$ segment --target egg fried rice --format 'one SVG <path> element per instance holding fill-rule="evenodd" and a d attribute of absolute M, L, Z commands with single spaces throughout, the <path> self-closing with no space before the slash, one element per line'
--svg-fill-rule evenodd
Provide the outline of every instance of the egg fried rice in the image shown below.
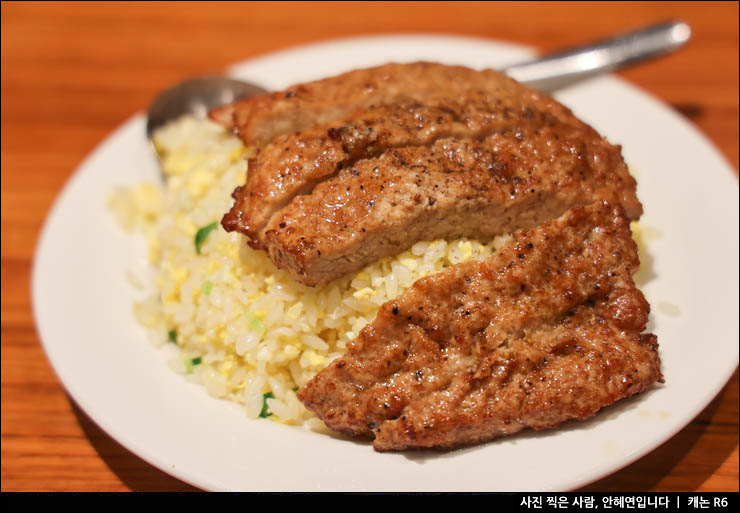
<path fill-rule="evenodd" d="M 211 395 L 241 403 L 250 418 L 264 417 L 287 424 L 320 423 L 297 399 L 296 390 L 342 353 L 361 329 L 374 319 L 380 305 L 404 292 L 418 279 L 464 261 L 484 259 L 504 243 L 507 236 L 488 241 L 466 240 L 421 242 L 395 257 L 388 257 L 326 285 L 314 288 L 297 283 L 287 272 L 275 268 L 264 252 L 250 249 L 243 235 L 225 232 L 220 225 L 221 216 L 231 207 L 231 192 L 245 181 L 249 151 L 240 140 L 210 121 L 185 117 L 160 129 L 153 139 L 163 157 L 164 184 L 144 183 L 112 192 L 108 203 L 123 227 L 146 236 L 149 246 L 149 257 L 155 277 L 152 284 L 144 283 L 150 294 L 133 306 L 136 319 L 151 331 L 153 341 L 158 345 L 175 344 L 179 355 L 169 362 L 172 369 L 205 386 Z"/>

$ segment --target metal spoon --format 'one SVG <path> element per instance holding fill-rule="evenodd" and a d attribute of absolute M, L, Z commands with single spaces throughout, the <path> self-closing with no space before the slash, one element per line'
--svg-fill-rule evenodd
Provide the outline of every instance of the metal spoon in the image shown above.
<path fill-rule="evenodd" d="M 564 50 L 505 68 L 500 71 L 532 88 L 547 92 L 581 80 L 641 62 L 645 60 L 669 53 L 678 49 L 688 42 L 691 36 L 691 27 L 680 20 L 661 23 L 582 46 Z"/>
<path fill-rule="evenodd" d="M 190 114 L 200 119 L 205 119 L 209 111 L 217 107 L 229 104 L 241 99 L 262 95 L 268 91 L 254 84 L 233 79 L 220 75 L 207 75 L 193 78 L 183 81 L 159 94 L 148 108 L 146 131 L 147 137 L 151 139 L 152 135 L 157 128 L 186 114 Z"/>
<path fill-rule="evenodd" d="M 549 91 L 598 74 L 610 71 L 676 50 L 690 40 L 691 30 L 686 23 L 674 21 L 662 23 L 576 48 L 568 49 L 529 61 L 507 67 L 500 71 L 529 86 L 544 91 Z M 149 107 L 146 129 L 149 139 L 157 128 L 188 113 L 203 119 L 211 109 L 242 99 L 265 94 L 266 90 L 256 85 L 217 75 L 212 75 L 189 79 L 161 93 Z"/>

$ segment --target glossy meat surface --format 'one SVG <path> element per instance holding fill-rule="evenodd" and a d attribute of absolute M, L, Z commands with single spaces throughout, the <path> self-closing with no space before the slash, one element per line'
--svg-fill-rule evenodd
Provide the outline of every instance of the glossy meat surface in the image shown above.
<path fill-rule="evenodd" d="M 389 150 L 379 157 L 361 160 L 315 187 L 310 195 L 300 195 L 274 215 L 264 231 L 262 244 L 275 264 L 290 271 L 298 280 L 310 285 L 325 283 L 387 255 L 397 254 L 421 240 L 475 238 L 484 240 L 522 228 L 527 229 L 559 216 L 570 208 L 603 199 L 628 206 L 632 217 L 638 217 L 642 207 L 634 194 L 634 184 L 618 154 L 598 139 L 589 141 L 580 130 L 557 126 L 553 128 L 518 128 L 494 133 L 480 140 L 441 139 L 430 146 L 414 146 Z"/>
<path fill-rule="evenodd" d="M 653 383 L 662 381 L 656 336 L 644 333 L 650 307 L 631 279 L 640 264 L 623 208 L 600 202 L 571 210 L 562 216 L 530 231 L 517 231 L 510 242 L 485 261 L 460 264 L 419 281 L 402 296 L 383 305 L 375 321 L 364 328 L 343 357 L 336 360 L 298 391 L 301 401 L 335 431 L 374 438 L 373 446 L 380 451 L 428 447 L 447 448 L 480 443 L 527 428 L 552 429 L 567 421 L 588 418 L 607 405 L 647 389 Z"/>
<path fill-rule="evenodd" d="M 487 238 L 521 228 L 529 228 L 557 216 L 569 208 L 602 199 L 622 204 L 631 220 L 638 218 L 643 210 L 635 194 L 636 185 L 623 162 L 619 146 L 613 146 L 556 101 L 524 87 L 499 73 L 426 63 L 396 64 L 352 72 L 263 97 L 278 116 L 304 105 L 306 112 L 334 112 L 332 105 L 348 105 L 349 99 L 356 101 L 355 110 L 328 121 L 335 114 L 316 115 L 304 129 L 301 113 L 291 130 L 276 136 L 250 161 L 247 183 L 234 192 L 235 204 L 221 222 L 226 229 L 247 234 L 253 247 L 266 250 L 275 264 L 290 271 L 297 280 L 309 285 L 323 284 L 383 257 L 400 252 L 422 239 L 468 237 Z M 373 105 L 359 100 L 358 83 L 372 83 Z M 259 116 L 249 123 L 270 123 Z M 329 104 L 325 111 L 318 108 L 321 101 Z"/>
<path fill-rule="evenodd" d="M 282 134 L 301 131 L 316 125 L 326 123 L 346 117 L 363 108 L 431 97 L 438 97 L 441 93 L 449 98 L 463 98 L 472 90 L 481 89 L 505 98 L 521 93 L 521 88 L 513 81 L 494 71 L 477 71 L 459 66 L 449 66 L 428 62 L 415 62 L 406 64 L 390 63 L 375 67 L 356 70 L 316 81 L 293 86 L 285 90 L 249 99 L 212 111 L 210 115 L 212 119 L 231 129 L 241 137 L 247 145 L 261 146 Z"/>
<path fill-rule="evenodd" d="M 440 138 L 477 139 L 497 131 L 521 125 L 520 118 L 528 107 L 519 105 L 521 112 L 482 93 L 468 95 L 464 104 L 441 97 L 424 104 L 412 101 L 369 107 L 356 112 L 348 118 L 279 136 L 263 148 L 256 157 L 249 162 L 249 171 L 246 184 L 235 191 L 235 204 L 222 223 L 227 229 L 239 231 L 251 237 L 253 247 L 263 248 L 263 231 L 272 216 L 297 196 L 308 194 L 319 184 L 360 160 L 377 157 L 391 149 L 431 145 Z M 553 125 L 558 123 L 557 118 L 548 112 L 535 112 L 530 109 L 531 125 Z"/>

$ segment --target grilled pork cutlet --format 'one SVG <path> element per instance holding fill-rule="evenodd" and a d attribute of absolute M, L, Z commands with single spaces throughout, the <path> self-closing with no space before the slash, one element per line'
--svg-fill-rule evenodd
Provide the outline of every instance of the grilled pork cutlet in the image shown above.
<path fill-rule="evenodd" d="M 382 105 L 443 95 L 449 98 L 465 98 L 471 90 L 483 90 L 506 101 L 511 100 L 527 91 L 510 78 L 494 71 L 477 71 L 459 66 L 450 66 L 428 62 L 417 62 L 405 64 L 391 63 L 375 67 L 357 70 L 313 82 L 296 85 L 285 90 L 237 102 L 211 112 L 210 117 L 235 132 L 247 145 L 259 147 L 281 134 L 302 131 L 316 125 L 344 118 L 359 110 L 374 105 Z"/>
<path fill-rule="evenodd" d="M 603 202 L 572 209 L 559 218 L 529 231 L 517 231 L 508 243 L 485 261 L 459 264 L 415 283 L 404 295 L 383 305 L 374 322 L 364 328 L 345 355 L 332 363 L 299 390 L 299 399 L 332 429 L 352 435 L 374 437 L 373 447 L 381 451 L 428 447 L 447 448 L 479 443 L 528 428 L 537 430 L 554 428 L 569 420 L 586 419 L 609 404 L 647 389 L 651 384 L 662 381 L 656 335 L 642 333 L 648 320 L 649 306 L 641 292 L 635 288 L 632 276 L 640 264 L 623 208 Z"/>
<path fill-rule="evenodd" d="M 271 109 L 278 118 L 305 107 L 307 113 L 333 113 L 309 116 L 313 123 L 336 117 L 332 105 L 341 105 L 342 117 L 303 129 L 303 120 L 278 134 L 250 161 L 247 183 L 234 192 L 235 203 L 221 223 L 229 231 L 237 230 L 249 236 L 252 247 L 266 250 L 273 262 L 307 285 L 319 285 L 360 268 L 381 257 L 403 251 L 421 239 L 467 237 L 485 238 L 523 228 L 529 228 L 560 215 L 571 207 L 605 199 L 622 205 L 631 219 L 639 218 L 642 209 L 635 193 L 636 186 L 623 161 L 619 147 L 611 145 L 557 101 L 530 90 L 499 73 L 425 63 L 385 65 L 299 86 L 252 102 L 261 103 L 245 122 L 262 126 Z M 359 83 L 370 83 L 374 104 L 364 102 Z M 356 102 L 351 115 L 345 112 L 350 99 Z"/>
<path fill-rule="evenodd" d="M 277 137 L 250 160 L 246 184 L 234 192 L 235 203 L 223 220 L 223 226 L 228 230 L 236 230 L 250 236 L 252 248 L 263 249 L 264 229 L 273 215 L 299 195 L 309 194 L 317 185 L 360 160 L 379 156 L 393 148 L 428 146 L 440 138 L 477 139 L 492 133 L 521 125 L 522 116 L 527 116 L 531 126 L 557 125 L 560 120 L 548 111 L 535 111 L 525 104 L 508 105 L 484 92 L 469 94 L 464 103 L 444 98 L 435 99 L 429 104 L 421 104 L 415 101 L 370 107 L 359 111 L 346 119 L 316 126 L 301 132 L 285 134 Z"/>
<path fill-rule="evenodd" d="M 389 150 L 379 157 L 361 160 L 316 186 L 310 195 L 300 195 L 274 215 L 264 231 L 263 244 L 271 259 L 278 267 L 287 269 L 298 280 L 309 285 L 323 284 L 385 256 L 399 253 L 421 240 L 469 238 L 487 239 L 519 229 L 528 229 L 561 215 L 570 208 L 603 199 L 623 205 L 631 219 L 640 217 L 641 206 L 635 194 L 635 185 L 618 152 L 599 138 L 589 138 L 578 128 L 557 126 L 553 127 L 519 127 L 491 134 L 480 140 L 440 139 L 430 146 L 413 146 Z"/>

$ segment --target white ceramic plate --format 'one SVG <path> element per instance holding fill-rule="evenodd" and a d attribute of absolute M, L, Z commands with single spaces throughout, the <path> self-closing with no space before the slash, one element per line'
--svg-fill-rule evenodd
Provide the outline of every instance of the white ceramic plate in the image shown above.
<path fill-rule="evenodd" d="M 107 210 L 106 197 L 115 186 L 159 179 L 158 170 L 146 141 L 143 114 L 134 116 L 107 139 L 83 163 L 61 193 L 47 221 L 38 246 L 33 275 L 33 304 L 38 328 L 51 364 L 74 400 L 111 436 L 148 462 L 186 482 L 207 490 L 308 491 L 484 491 L 563 490 L 577 488 L 628 465 L 675 434 L 706 406 L 729 379 L 738 362 L 738 184 L 729 165 L 700 133 L 664 105 L 632 86 L 606 76 L 564 91 L 556 96 L 609 139 L 623 145 L 624 156 L 635 171 L 645 212 L 641 223 L 648 230 L 650 279 L 643 288 L 654 310 L 649 328 L 658 335 L 666 384 L 606 409 L 593 419 L 550 432 L 529 432 L 476 447 L 450 452 L 376 453 L 367 442 L 353 442 L 263 420 L 248 420 L 237 405 L 211 398 L 203 388 L 189 383 L 166 367 L 164 353 L 148 344 L 146 332 L 133 320 L 132 303 L 138 294 L 126 279 L 126 271 L 146 269 L 144 243 L 124 233 Z M 475 67 L 498 67 L 530 56 L 528 49 L 484 40 L 445 37 L 403 36 L 338 41 L 281 52 L 234 66 L 233 74 L 274 89 L 348 70 L 393 61 L 432 60 Z"/>

